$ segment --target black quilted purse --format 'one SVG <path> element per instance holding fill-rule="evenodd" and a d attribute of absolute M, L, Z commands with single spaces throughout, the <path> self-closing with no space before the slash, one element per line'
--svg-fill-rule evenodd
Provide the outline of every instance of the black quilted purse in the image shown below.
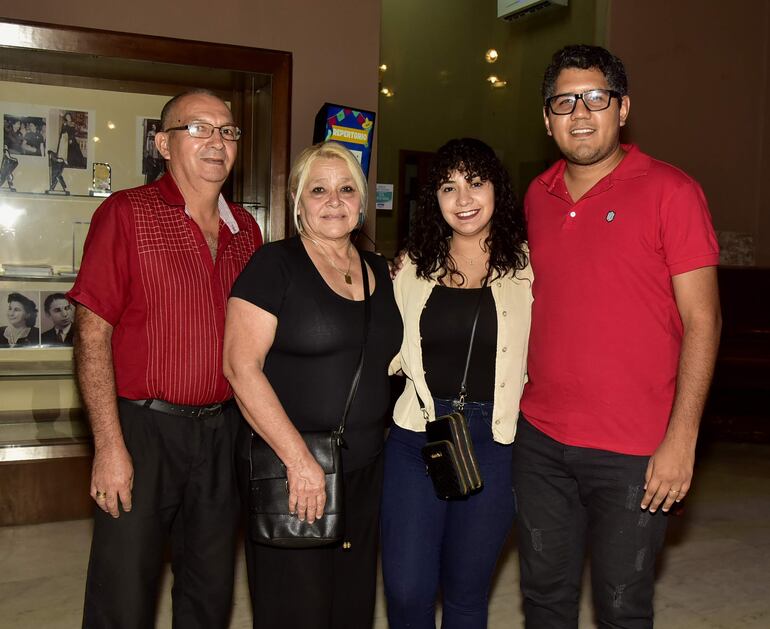
<path fill-rule="evenodd" d="M 431 479 L 437 496 L 443 499 L 453 499 L 462 498 L 481 488 L 483 483 L 464 412 L 467 375 L 483 293 L 482 289 L 476 309 L 472 326 L 465 367 L 458 398 L 453 404 L 455 410 L 450 414 L 438 417 L 433 421 L 428 421 L 428 414 L 418 393 L 418 400 L 426 420 L 426 444 L 421 451 L 427 472 Z"/>
<path fill-rule="evenodd" d="M 301 520 L 288 512 L 288 484 L 285 466 L 268 444 L 252 431 L 250 449 L 249 533 L 253 541 L 270 546 L 293 548 L 306 548 L 331 544 L 341 541 L 344 533 L 344 489 L 341 450 L 345 445 L 343 437 L 347 415 L 357 390 L 363 365 L 365 348 L 371 313 L 368 274 L 362 254 L 361 261 L 364 291 L 364 325 L 363 338 L 358 363 L 347 398 L 340 425 L 333 431 L 303 432 L 302 436 L 309 450 L 324 471 L 326 478 L 326 503 L 323 516 L 312 523 Z"/>

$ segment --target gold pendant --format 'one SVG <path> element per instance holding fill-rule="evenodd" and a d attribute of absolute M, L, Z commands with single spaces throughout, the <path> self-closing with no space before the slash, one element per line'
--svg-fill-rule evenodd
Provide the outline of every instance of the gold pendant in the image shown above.
<path fill-rule="evenodd" d="M 352 285 L 352 280 L 351 275 L 347 274 L 344 275 L 346 284 L 351 285 Z"/>

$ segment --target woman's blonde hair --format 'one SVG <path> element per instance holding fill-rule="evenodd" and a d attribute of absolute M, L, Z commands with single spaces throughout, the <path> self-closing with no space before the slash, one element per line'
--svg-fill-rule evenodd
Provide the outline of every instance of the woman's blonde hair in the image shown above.
<path fill-rule="evenodd" d="M 293 211 L 294 224 L 298 233 L 302 233 L 303 229 L 299 217 L 299 208 L 301 193 L 306 183 L 308 174 L 313 163 L 319 159 L 341 159 L 348 167 L 360 195 L 361 203 L 359 210 L 359 218 L 358 227 L 363 226 L 366 214 L 368 188 L 366 178 L 357 159 L 349 150 L 339 143 L 331 141 L 325 141 L 304 149 L 296 159 L 289 174 L 288 199 Z"/>

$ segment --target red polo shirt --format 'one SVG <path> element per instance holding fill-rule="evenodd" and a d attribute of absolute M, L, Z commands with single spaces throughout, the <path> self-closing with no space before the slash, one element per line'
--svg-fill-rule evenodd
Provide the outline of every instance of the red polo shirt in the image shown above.
<path fill-rule="evenodd" d="M 529 379 L 520 407 L 533 426 L 561 443 L 637 455 L 651 455 L 663 439 L 673 402 L 683 329 L 674 297 L 671 276 L 718 263 L 718 246 L 701 186 L 682 171 L 642 153 L 634 146 L 623 146 L 627 153 L 622 162 L 576 203 L 571 200 L 563 178 L 565 163 L 562 159 L 531 183 L 525 199 L 531 257 L 535 279 L 528 368 Z"/>
<path fill-rule="evenodd" d="M 85 245 L 81 268 L 69 296 L 113 325 L 112 346 L 117 394 L 130 399 L 157 398 L 180 404 L 204 405 L 228 400 L 233 393 L 222 373 L 222 348 L 226 304 L 232 284 L 262 241 L 258 226 L 249 213 L 235 205 L 229 205 L 219 196 L 220 226 L 217 258 L 214 264 L 202 232 L 186 211 L 184 199 L 169 173 L 153 184 L 114 193 L 94 213 Z"/>

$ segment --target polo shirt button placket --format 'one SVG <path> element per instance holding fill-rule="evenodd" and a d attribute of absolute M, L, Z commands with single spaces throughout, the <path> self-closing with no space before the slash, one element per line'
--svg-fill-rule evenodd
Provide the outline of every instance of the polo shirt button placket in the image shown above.
<path fill-rule="evenodd" d="M 576 219 L 577 217 L 577 213 L 575 209 L 572 209 L 566 214 L 563 225 L 563 229 L 572 230 L 576 228 L 577 223 Z"/>

